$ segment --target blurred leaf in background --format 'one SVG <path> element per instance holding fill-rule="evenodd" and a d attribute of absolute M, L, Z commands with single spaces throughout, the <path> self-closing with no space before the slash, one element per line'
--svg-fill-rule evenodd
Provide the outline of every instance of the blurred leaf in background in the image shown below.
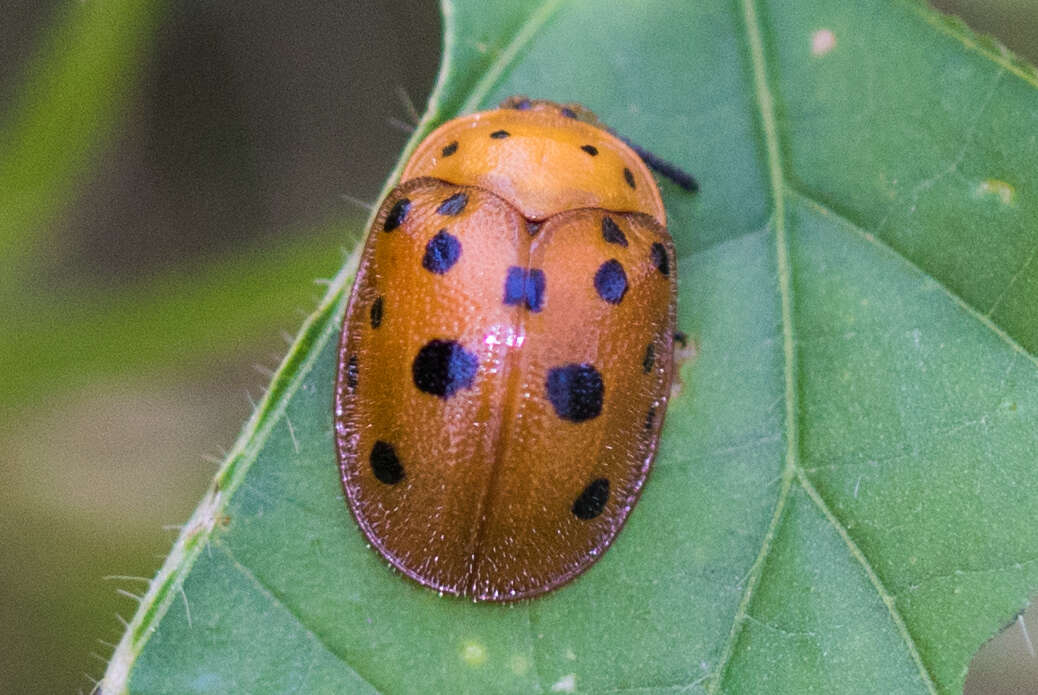
<path fill-rule="evenodd" d="M 422 105 L 438 63 L 439 23 L 434 2 L 265 5 L 167 3 L 88 0 L 82 3 L 11 3 L 0 25 L 0 269 L 0 452 L 0 549 L 6 558 L 0 569 L 0 618 L 6 646 L 0 659 L 0 692 L 71 692 L 88 689 L 85 673 L 99 675 L 109 649 L 94 639 L 117 640 L 121 630 L 112 613 L 132 614 L 134 602 L 114 594 L 114 586 L 142 592 L 132 581 L 104 582 L 104 574 L 151 576 L 176 532 L 161 526 L 185 520 L 215 470 L 199 456 L 219 453 L 251 411 L 246 390 L 258 398 L 267 377 L 255 374 L 253 365 L 275 366 L 284 347 L 280 332 L 292 332 L 323 290 L 309 281 L 333 274 L 367 214 L 341 195 L 372 202 L 407 136 L 388 122 L 410 119 L 395 95 L 399 86 Z M 940 7 L 962 13 L 975 28 L 995 34 L 1034 61 L 1038 6 L 1028 0 L 941 0 Z M 980 664 L 972 693 L 1029 692 L 1037 677 L 1020 621 L 1005 634 L 1012 643 Z M 407 51 L 392 50 L 406 34 Z"/>

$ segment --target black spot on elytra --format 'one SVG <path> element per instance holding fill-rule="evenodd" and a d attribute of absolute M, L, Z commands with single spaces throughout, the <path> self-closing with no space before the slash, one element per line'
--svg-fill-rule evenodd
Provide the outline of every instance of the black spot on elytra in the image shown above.
<path fill-rule="evenodd" d="M 370 309 L 370 324 L 373 329 L 377 329 L 381 324 L 383 316 L 383 296 L 379 295 L 373 302 Z"/>
<path fill-rule="evenodd" d="M 578 114 L 568 107 L 564 107 L 560 109 L 561 116 L 568 118 L 576 119 Z"/>
<path fill-rule="evenodd" d="M 384 484 L 393 485 L 400 482 L 404 477 L 404 469 L 392 445 L 379 439 L 374 445 L 369 456 L 369 462 L 375 478 Z"/>
<path fill-rule="evenodd" d="M 404 222 L 411 206 L 411 201 L 406 198 L 402 198 L 395 203 L 390 210 L 383 225 L 384 232 L 390 232 L 395 229 Z"/>
<path fill-rule="evenodd" d="M 654 242 L 650 250 L 650 258 L 652 263 L 663 276 L 668 276 L 670 271 L 669 259 L 665 245 L 658 242 Z"/>
<path fill-rule="evenodd" d="M 440 215 L 452 216 L 458 214 L 464 210 L 468 202 L 468 197 L 466 193 L 460 192 L 452 195 L 443 201 L 436 211 Z"/>
<path fill-rule="evenodd" d="M 455 341 L 434 339 L 425 344 L 419 351 L 412 364 L 412 376 L 416 387 L 422 391 L 445 399 L 462 389 L 471 387 L 478 368 L 478 357 Z"/>
<path fill-rule="evenodd" d="M 598 149 L 592 145 L 589 144 L 581 146 L 581 149 L 587 153 L 592 156 L 596 156 L 598 153 Z"/>
<path fill-rule="evenodd" d="M 628 287 L 627 277 L 622 265 L 615 259 L 611 259 L 601 264 L 594 277 L 594 286 L 599 296 L 604 300 L 612 304 L 619 304 L 626 292 Z"/>
<path fill-rule="evenodd" d="M 649 432 L 654 428 L 656 415 L 656 406 L 651 406 L 648 410 L 646 416 L 644 427 L 647 432 Z"/>
<path fill-rule="evenodd" d="M 349 357 L 346 370 L 346 381 L 348 389 L 352 392 L 358 386 L 358 375 L 359 371 L 357 354 L 354 354 Z"/>
<path fill-rule="evenodd" d="M 604 395 L 604 384 L 601 375 L 593 365 L 587 363 L 579 364 L 574 363 L 550 369 L 546 381 L 546 394 L 558 417 L 575 422 L 581 422 L 595 418 L 601 413 Z"/>
<path fill-rule="evenodd" d="M 494 139 L 503 139 L 509 137 L 510 135 L 509 131 L 503 130 L 498 130 L 491 133 L 490 137 Z"/>
<path fill-rule="evenodd" d="M 614 221 L 609 216 L 604 216 L 602 222 L 602 235 L 604 240 L 609 243 L 617 244 L 623 247 L 628 247 L 628 242 L 626 236 Z"/>
<path fill-rule="evenodd" d="M 647 346 L 642 363 L 643 372 L 648 373 L 651 371 L 655 361 L 655 348 L 653 343 L 649 343 Z"/>
<path fill-rule="evenodd" d="M 422 265 L 425 269 L 436 274 L 443 274 L 450 270 L 460 257 L 462 250 L 460 241 L 443 228 L 427 243 Z"/>
<path fill-rule="evenodd" d="M 442 157 L 448 157 L 452 155 L 457 151 L 458 147 L 458 141 L 453 141 L 442 149 L 441 154 Z"/>
<path fill-rule="evenodd" d="M 505 283 L 503 302 L 507 305 L 517 305 L 523 302 L 527 309 L 535 313 L 542 309 L 546 279 L 544 272 L 539 269 L 527 269 L 516 266 L 508 267 Z"/>
<path fill-rule="evenodd" d="M 578 518 L 585 521 L 596 518 L 602 513 L 609 497 L 610 484 L 607 478 L 598 478 L 588 484 L 574 502 L 572 508 L 572 513 Z"/>
<path fill-rule="evenodd" d="M 632 173 L 626 166 L 623 170 L 623 175 L 625 180 L 627 184 L 630 188 L 635 189 L 636 187 L 634 177 Z"/>

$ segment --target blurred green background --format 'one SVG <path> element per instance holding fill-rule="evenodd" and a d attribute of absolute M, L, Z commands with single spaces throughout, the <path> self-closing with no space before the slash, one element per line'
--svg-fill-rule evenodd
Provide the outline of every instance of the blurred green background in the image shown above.
<path fill-rule="evenodd" d="M 356 236 L 414 121 L 407 99 L 422 110 L 439 64 L 439 11 L 433 0 L 272 3 L 89 0 L 74 2 L 6 0 L 0 23 L 0 451 L 0 693 L 88 693 L 122 627 L 117 616 L 131 616 L 135 600 L 116 591 L 149 577 L 202 493 L 225 446 L 230 446 L 290 339 Z M 1038 665 L 1025 626 L 1038 638 L 1038 614 L 1015 622 L 980 653 L 971 670 L 966 693 L 1037 693 Z M 935 4 L 1000 39 L 1033 62 L 1038 61 L 1038 0 L 942 0 Z"/>

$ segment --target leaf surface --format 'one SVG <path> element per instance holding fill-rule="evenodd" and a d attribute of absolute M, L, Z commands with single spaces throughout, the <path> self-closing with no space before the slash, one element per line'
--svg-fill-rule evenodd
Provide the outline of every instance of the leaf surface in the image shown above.
<path fill-rule="evenodd" d="M 1038 95 L 1035 74 L 996 46 L 913 1 L 793 2 L 600 3 L 577 0 L 542 4 L 447 2 L 445 66 L 416 139 L 445 119 L 516 93 L 584 103 L 619 132 L 698 175 L 703 191 L 695 197 L 661 184 L 680 258 L 679 327 L 692 338 L 696 356 L 682 364 L 680 390 L 669 409 L 660 455 L 641 502 L 611 550 L 580 580 L 541 599 L 512 606 L 477 605 L 436 595 L 394 576 L 364 542 L 343 504 L 333 448 L 331 407 L 336 341 L 353 269 L 349 263 L 303 331 L 241 439 L 156 578 L 108 669 L 106 688 L 143 693 L 230 692 L 959 693 L 971 654 L 1022 607 L 1038 582 L 1038 481 L 1033 454 L 1038 444 L 1038 224 Z"/>

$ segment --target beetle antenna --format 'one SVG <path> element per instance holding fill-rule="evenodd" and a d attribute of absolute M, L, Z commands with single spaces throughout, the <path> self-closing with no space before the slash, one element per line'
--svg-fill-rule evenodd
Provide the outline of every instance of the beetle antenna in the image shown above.
<path fill-rule="evenodd" d="M 643 148 L 620 134 L 613 132 L 613 134 L 634 150 L 646 165 L 661 175 L 669 179 L 683 189 L 693 193 L 699 191 L 699 185 L 694 176 Z"/>

